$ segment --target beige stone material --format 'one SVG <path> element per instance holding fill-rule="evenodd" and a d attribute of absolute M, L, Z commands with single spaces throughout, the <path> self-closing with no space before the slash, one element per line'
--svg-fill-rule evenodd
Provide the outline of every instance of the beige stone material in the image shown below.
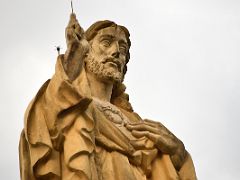
<path fill-rule="evenodd" d="M 100 21 L 94 24 L 86 31 L 82 29 L 77 20 L 75 14 L 71 14 L 69 23 L 66 29 L 66 37 L 67 49 L 65 53 L 58 56 L 54 76 L 44 84 L 28 107 L 25 114 L 25 125 L 21 135 L 19 147 L 21 180 L 126 180 L 195 180 L 196 176 L 192 160 L 183 143 L 162 124 L 153 120 L 143 119 L 134 111 L 131 105 L 123 83 L 124 76 L 127 70 L 127 66 L 130 56 L 129 52 L 130 44 L 129 33 L 127 29 L 110 21 Z"/>

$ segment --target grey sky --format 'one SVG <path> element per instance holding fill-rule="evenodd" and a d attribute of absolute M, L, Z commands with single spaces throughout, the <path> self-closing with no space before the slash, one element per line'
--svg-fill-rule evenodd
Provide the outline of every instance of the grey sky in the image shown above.
<path fill-rule="evenodd" d="M 128 65 L 128 71 L 125 81 L 131 102 L 134 108 L 142 117 L 161 121 L 184 142 L 187 149 L 191 154 L 194 161 L 198 178 L 202 180 L 240 180 L 240 143 L 239 139 L 240 113 L 240 0 L 203 0 L 199 1 L 189 0 L 151 0 L 147 1 L 139 0 L 94 0 L 74 0 L 74 9 L 84 30 L 97 20 L 107 19 L 112 20 L 127 27 L 130 31 L 132 44 L 130 61 Z M 1 88 L 0 99 L 1 129 L 0 133 L 1 139 L 0 170 L 2 179 L 14 180 L 19 179 L 18 154 L 18 144 L 20 132 L 23 127 L 23 118 L 25 109 L 40 87 L 54 72 L 54 67 L 57 53 L 54 49 L 54 45 L 60 45 L 65 51 L 64 29 L 68 22 L 70 10 L 69 4 L 70 0 L 38 0 L 33 1 L 29 0 L 14 1 L 0 0 L 0 49 L 1 53 L 0 68 Z"/>

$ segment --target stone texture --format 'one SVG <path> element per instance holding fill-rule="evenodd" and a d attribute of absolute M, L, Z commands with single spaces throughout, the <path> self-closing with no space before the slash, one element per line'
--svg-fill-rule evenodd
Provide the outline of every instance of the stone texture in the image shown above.
<path fill-rule="evenodd" d="M 77 20 L 75 14 L 71 14 L 69 23 L 66 29 L 66 37 L 67 49 L 65 53 L 58 56 L 54 75 L 40 89 L 28 107 L 25 114 L 25 126 L 21 135 L 19 149 L 21 180 L 61 180 L 115 180 L 167 180 L 171 179 L 196 180 L 194 167 L 190 156 L 185 149 L 184 144 L 161 123 L 146 119 L 142 119 L 133 109 L 125 92 L 126 88 L 123 83 L 124 76 L 127 71 L 127 62 L 129 61 L 130 35 L 127 29 L 110 21 L 101 21 L 94 23 L 86 32 L 82 29 Z"/>

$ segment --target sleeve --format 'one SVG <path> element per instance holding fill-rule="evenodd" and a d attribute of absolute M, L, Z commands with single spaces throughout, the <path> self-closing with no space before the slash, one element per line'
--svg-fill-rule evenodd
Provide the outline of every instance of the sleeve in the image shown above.
<path fill-rule="evenodd" d="M 92 100 L 86 97 L 83 97 L 68 78 L 62 66 L 62 62 L 63 55 L 60 55 L 57 61 L 55 73 L 51 80 L 48 80 L 40 89 L 37 94 L 28 107 L 25 114 L 24 132 L 21 135 L 19 147 L 21 179 L 24 180 L 35 180 L 35 178 L 55 179 L 59 179 L 61 171 L 59 153 L 61 146 L 62 137 L 61 135 L 63 130 L 73 122 L 74 116 L 66 122 L 60 120 L 64 115 L 73 111 L 84 111 Z"/>

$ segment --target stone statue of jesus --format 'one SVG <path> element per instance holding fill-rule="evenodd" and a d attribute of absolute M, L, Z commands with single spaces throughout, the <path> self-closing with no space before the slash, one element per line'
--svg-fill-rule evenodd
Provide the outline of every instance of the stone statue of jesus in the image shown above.
<path fill-rule="evenodd" d="M 129 50 L 131 43 L 129 38 L 130 34 L 126 28 L 111 21 L 99 21 L 93 24 L 88 30 L 84 31 L 77 21 L 75 14 L 71 14 L 69 23 L 66 29 L 66 37 L 67 49 L 65 53 L 58 56 L 54 75 L 40 89 L 30 104 L 25 114 L 25 125 L 21 135 L 19 148 L 21 180 L 28 180 L 171 180 L 196 180 L 194 167 L 190 156 L 185 149 L 184 144 L 161 123 L 146 119 L 142 119 L 138 114 L 134 112 L 129 100 L 128 94 L 124 93 L 126 88 L 123 83 L 124 76 L 127 71 L 127 64 L 130 58 Z"/>

